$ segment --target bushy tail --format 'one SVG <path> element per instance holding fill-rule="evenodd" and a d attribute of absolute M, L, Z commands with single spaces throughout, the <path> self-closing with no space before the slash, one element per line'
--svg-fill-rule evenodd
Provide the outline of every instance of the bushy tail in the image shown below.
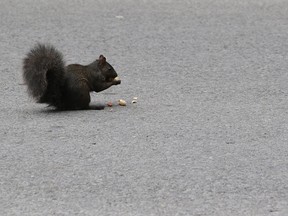
<path fill-rule="evenodd" d="M 46 103 L 53 106 L 57 107 L 61 107 L 62 93 L 62 89 L 64 84 L 65 68 L 63 58 L 61 53 L 52 46 L 50 45 L 37 44 L 34 48 L 30 50 L 23 62 L 23 76 L 24 80 L 28 87 L 28 91 L 29 95 L 33 97 L 38 103 Z"/>

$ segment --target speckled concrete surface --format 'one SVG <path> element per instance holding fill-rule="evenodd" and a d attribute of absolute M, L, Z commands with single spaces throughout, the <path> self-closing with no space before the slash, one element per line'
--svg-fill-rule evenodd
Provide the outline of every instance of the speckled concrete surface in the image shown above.
<path fill-rule="evenodd" d="M 88 1 L 64 0 L 37 1 L 33 0 L 14 1 L 0 0 L 0 49 L 1 59 L 0 100 L 1 134 L 0 157 L 0 203 L 1 215 L 207 215 L 252 215 L 263 216 L 288 215 L 288 84 L 288 38 L 288 2 L 283 0 L 212 0 L 171 1 L 167 0 L 142 1 L 122 0 Z M 89 63 L 101 54 L 105 55 L 122 79 L 122 84 L 99 94 L 92 93 L 92 104 L 102 104 L 122 98 L 130 102 L 134 96 L 138 96 L 138 103 L 124 107 L 116 106 L 99 111 L 55 112 L 44 105 L 35 104 L 26 94 L 26 87 L 23 83 L 21 71 L 23 57 L 36 42 L 49 42 L 62 51 L 67 63 Z"/>

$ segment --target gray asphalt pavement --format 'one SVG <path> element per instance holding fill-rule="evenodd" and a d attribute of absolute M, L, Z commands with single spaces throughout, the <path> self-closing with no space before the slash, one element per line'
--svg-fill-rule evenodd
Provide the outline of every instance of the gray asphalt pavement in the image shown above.
<path fill-rule="evenodd" d="M 140 215 L 251 216 L 288 216 L 288 132 L 288 2 L 284 0 L 193 0 L 189 1 L 167 0 L 110 0 L 100 1 L 52 0 L 48 1 L 26 0 L 0 0 L 0 52 L 1 56 L 0 103 L 0 137 L 0 215 L 60 215 L 115 215 L 136 216 Z M 127 107 L 115 106 L 100 111 L 92 110 L 88 111 L 56 112 L 44 105 L 34 103 L 28 96 L 22 78 L 21 70 L 23 57 L 36 42 L 46 42 L 52 44 L 62 51 L 67 63 L 88 64 L 103 53 L 122 79 L 122 83 L 100 93 L 92 93 L 92 105 L 105 104 L 110 101 L 115 103 L 121 98 L 128 102 Z M 131 104 L 133 97 L 138 97 L 138 103 Z"/>

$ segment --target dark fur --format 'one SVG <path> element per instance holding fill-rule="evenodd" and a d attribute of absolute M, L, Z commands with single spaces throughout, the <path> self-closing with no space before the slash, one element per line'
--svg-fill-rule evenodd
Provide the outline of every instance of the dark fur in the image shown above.
<path fill-rule="evenodd" d="M 27 55 L 23 63 L 23 77 L 28 87 L 28 93 L 39 103 L 46 103 L 57 108 L 62 110 L 73 109 L 88 109 L 90 101 L 90 91 L 94 91 L 98 92 L 106 89 L 113 85 L 116 85 L 122 82 L 113 80 L 117 75 L 113 67 L 107 62 L 105 57 L 101 55 L 97 60 L 86 66 L 75 64 L 65 66 L 62 55 L 60 52 L 50 45 L 37 44 Z"/>

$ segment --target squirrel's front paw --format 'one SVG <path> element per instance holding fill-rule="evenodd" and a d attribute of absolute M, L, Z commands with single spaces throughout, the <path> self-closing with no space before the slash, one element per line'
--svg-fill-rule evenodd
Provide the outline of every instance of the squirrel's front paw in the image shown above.
<path fill-rule="evenodd" d="M 121 84 L 121 80 L 117 80 L 119 81 L 114 81 L 113 83 L 114 85 L 118 85 Z"/>

